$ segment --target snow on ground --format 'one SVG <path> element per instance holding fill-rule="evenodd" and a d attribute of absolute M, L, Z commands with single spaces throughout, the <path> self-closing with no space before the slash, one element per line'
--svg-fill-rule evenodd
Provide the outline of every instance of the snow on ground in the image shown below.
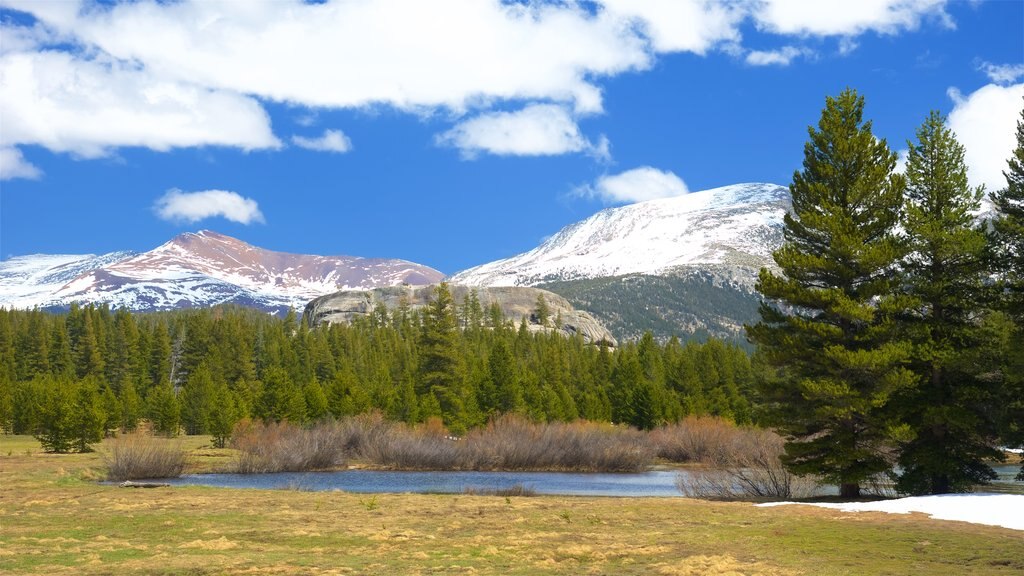
<path fill-rule="evenodd" d="M 824 503 L 782 502 L 759 504 L 758 506 L 765 507 L 794 504 L 810 505 L 848 512 L 874 511 L 903 514 L 913 512 L 921 512 L 937 519 L 962 521 L 1003 527 L 1016 530 L 1024 530 L 1024 495 L 979 493 L 912 497 L 899 499 L 870 502 L 836 503 Z"/>

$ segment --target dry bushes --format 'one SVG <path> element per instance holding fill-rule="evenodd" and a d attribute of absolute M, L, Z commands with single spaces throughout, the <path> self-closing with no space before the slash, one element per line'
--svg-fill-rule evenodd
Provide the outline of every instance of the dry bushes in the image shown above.
<path fill-rule="evenodd" d="M 106 443 L 101 456 L 107 469 L 107 480 L 117 481 L 179 477 L 189 465 L 186 451 L 175 441 L 159 438 L 137 432 L 123 435 Z"/>
<path fill-rule="evenodd" d="M 570 471 L 639 471 L 652 463 L 654 454 L 643 433 L 636 430 L 587 422 L 537 424 L 519 416 L 507 415 L 493 420 L 488 426 L 472 431 L 463 439 L 452 438 L 438 420 L 415 426 L 388 421 L 378 414 L 365 414 L 334 422 L 323 422 L 307 429 L 287 423 L 267 424 L 244 421 L 235 430 L 231 445 L 241 451 L 234 470 L 243 473 L 326 469 L 342 465 L 348 457 L 374 465 L 404 470 L 547 470 Z"/>
<path fill-rule="evenodd" d="M 234 466 L 234 472 L 246 473 L 288 472 L 330 469 L 345 464 L 345 434 L 339 425 L 328 422 L 309 429 L 285 422 L 277 423 L 267 423 L 245 420 L 236 425 L 230 444 L 240 452 Z"/>
<path fill-rule="evenodd" d="M 652 431 L 651 439 L 660 457 L 677 462 L 699 463 L 706 466 L 689 470 L 679 475 L 677 485 L 684 495 L 707 499 L 728 499 L 749 498 L 758 499 L 803 497 L 812 495 L 818 484 L 812 479 L 797 477 L 785 470 L 779 458 L 783 453 L 784 440 L 773 432 L 762 429 L 736 426 L 722 419 L 706 417 L 691 417 L 679 423 Z"/>
<path fill-rule="evenodd" d="M 538 424 L 514 415 L 504 415 L 493 420 L 485 427 L 472 431 L 462 442 L 468 470 L 537 470 L 625 472 L 642 470 L 652 463 L 654 452 L 642 432 L 633 429 L 582 421 L 570 423 L 556 423 Z"/>
<path fill-rule="evenodd" d="M 704 416 L 700 417 L 690 416 L 680 422 L 655 429 L 650 432 L 650 442 L 655 447 L 658 457 L 674 462 L 687 463 L 701 463 L 714 466 L 726 464 L 734 457 L 737 444 L 742 442 L 745 429 L 740 428 L 730 422 L 717 417 Z"/>

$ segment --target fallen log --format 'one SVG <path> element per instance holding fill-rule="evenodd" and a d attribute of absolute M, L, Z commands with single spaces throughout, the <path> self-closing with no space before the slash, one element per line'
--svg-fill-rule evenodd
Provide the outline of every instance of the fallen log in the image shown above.
<path fill-rule="evenodd" d="M 124 481 L 118 485 L 123 488 L 149 488 L 168 487 L 171 485 L 168 483 L 150 482 L 144 482 Z"/>

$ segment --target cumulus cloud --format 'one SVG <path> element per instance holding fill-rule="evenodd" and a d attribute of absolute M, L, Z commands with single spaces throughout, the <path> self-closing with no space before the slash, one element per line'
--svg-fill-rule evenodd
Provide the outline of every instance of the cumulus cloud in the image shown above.
<path fill-rule="evenodd" d="M 948 93 L 955 105 L 948 117 L 949 126 L 956 133 L 958 141 L 965 147 L 965 161 L 968 167 L 968 177 L 971 184 L 976 186 L 984 184 L 989 192 L 1004 188 L 1007 184 L 1001 172 L 1007 168 L 1007 162 L 1016 146 L 1015 129 L 1024 101 L 1024 83 L 1008 86 L 989 84 L 966 96 L 955 88 L 950 88 Z"/>
<path fill-rule="evenodd" d="M 601 0 L 602 4 L 610 15 L 635 23 L 649 40 L 654 51 L 659 53 L 680 52 L 690 52 L 701 54 L 720 43 L 732 43 L 741 40 L 738 27 L 745 14 L 740 6 L 707 0 Z"/>
<path fill-rule="evenodd" d="M 251 0 L 236 2 L 139 0 L 123 2 L 0 0 L 0 5 L 33 15 L 37 22 L 24 26 L 3 22 L 0 70 L 0 109 L 5 119 L 0 142 L 7 147 L 30 143 L 84 157 L 100 156 L 119 146 L 145 146 L 156 150 L 211 145 L 254 149 L 280 146 L 260 101 L 279 102 L 308 109 L 386 106 L 417 114 L 443 110 L 458 118 L 479 113 L 446 133 L 452 142 L 469 141 L 466 149 L 512 155 L 535 148 L 507 136 L 505 144 L 488 140 L 473 148 L 475 132 L 509 119 L 495 107 L 556 105 L 576 117 L 603 112 L 602 82 L 611 76 L 650 68 L 659 55 L 676 52 L 704 53 L 717 49 L 739 56 L 756 65 L 785 65 L 806 51 L 791 47 L 751 52 L 742 47 L 741 26 L 746 22 L 779 36 L 841 36 L 841 53 L 862 32 L 895 33 L 916 28 L 926 18 L 953 25 L 943 9 L 947 0 L 860 0 L 856 2 L 808 2 L 804 0 L 597 0 L 593 2 L 511 2 L 500 0 L 362 0 L 315 2 L 300 0 Z M 564 133 L 538 148 L 542 154 L 587 151 L 602 157 L 601 142 L 590 143 L 563 122 Z"/>
<path fill-rule="evenodd" d="M 19 149 L 12 147 L 0 147 L 0 180 L 6 180 L 18 178 L 27 179 L 37 179 L 43 174 L 40 170 L 25 159 Z"/>
<path fill-rule="evenodd" d="M 609 154 L 607 138 L 600 138 L 596 145 L 584 136 L 570 113 L 562 106 L 547 104 L 538 104 L 513 112 L 496 112 L 486 113 L 462 122 L 437 137 L 438 144 L 457 147 L 466 158 L 472 158 L 482 152 L 503 156 L 540 156 L 570 153 L 587 153 L 607 160 Z"/>
<path fill-rule="evenodd" d="M 846 2 L 819 2 L 803 0 L 764 0 L 753 4 L 753 18 L 761 29 L 778 34 L 793 35 L 831 36 L 853 36 L 869 31 L 893 35 L 901 30 L 916 30 L 924 19 L 929 18 L 946 27 L 956 27 L 951 18 L 944 10 L 948 0 L 861 0 Z"/>
<path fill-rule="evenodd" d="M 265 221 L 256 201 L 242 196 L 234 192 L 221 190 L 211 190 L 192 192 L 185 192 L 178 189 L 171 189 L 154 203 L 154 210 L 161 219 L 191 223 L 214 217 L 222 217 L 228 220 L 246 225 L 256 222 L 261 223 Z"/>
<path fill-rule="evenodd" d="M 1010 84 L 1018 80 L 1019 78 L 1024 77 L 1024 63 L 1018 64 L 1005 64 L 999 65 L 988 62 L 982 62 L 978 65 L 978 69 L 986 74 L 992 82 L 999 84 Z"/>
<path fill-rule="evenodd" d="M 317 151 L 344 153 L 349 151 L 353 148 L 350 140 L 341 130 L 325 130 L 322 136 L 315 138 L 309 138 L 296 135 L 292 137 L 293 144 L 302 148 Z"/>
<path fill-rule="evenodd" d="M 904 148 L 897 151 L 897 161 L 895 166 L 894 171 L 901 174 L 905 174 L 907 165 L 909 160 L 909 149 Z"/>
<path fill-rule="evenodd" d="M 806 49 L 790 46 L 786 46 L 780 49 L 768 51 L 752 51 L 747 54 L 745 60 L 747 64 L 755 66 L 766 66 L 770 65 L 787 66 L 798 56 L 804 55 L 809 53 Z"/>
<path fill-rule="evenodd" d="M 687 194 L 689 191 L 684 181 L 671 171 L 662 171 L 649 166 L 644 166 L 613 175 L 605 175 L 598 179 L 593 185 L 582 187 L 575 192 L 579 195 L 597 198 L 608 204 L 632 203 Z"/>
<path fill-rule="evenodd" d="M 274 148 L 280 145 L 271 130 L 269 117 L 256 100 L 231 92 L 219 91 L 164 79 L 150 72 L 116 61 L 83 60 L 68 53 L 46 51 L 30 53 L 13 53 L 0 56 L 0 108 L 4 119 L 0 129 L 0 141 L 6 146 L 33 144 L 87 158 L 104 156 L 114 147 L 137 146 L 164 151 L 172 148 L 213 145 L 238 147 L 243 149 Z"/>

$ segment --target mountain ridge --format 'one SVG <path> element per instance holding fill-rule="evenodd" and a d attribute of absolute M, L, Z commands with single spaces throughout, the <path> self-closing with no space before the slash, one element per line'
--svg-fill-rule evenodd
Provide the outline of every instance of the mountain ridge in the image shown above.
<path fill-rule="evenodd" d="M 271 311 L 302 308 L 312 299 L 335 291 L 401 284 L 428 284 L 444 277 L 439 271 L 406 260 L 349 256 L 326 256 L 298 254 L 268 250 L 210 230 L 182 233 L 148 252 L 115 252 L 103 255 L 37 255 L 16 257 L 0 262 L 0 306 L 63 308 L 74 302 L 106 303 L 113 307 L 124 306 L 137 312 L 209 306 L 227 303 L 234 303 Z"/>
<path fill-rule="evenodd" d="M 564 227 L 535 248 L 524 253 L 471 268 L 452 275 L 449 280 L 454 283 L 484 286 L 530 286 L 551 282 L 619 276 L 631 274 L 663 274 L 673 269 L 706 265 L 733 265 L 756 269 L 772 265 L 771 252 L 782 243 L 782 219 L 789 207 L 789 189 L 779 185 L 763 183 L 745 183 L 699 191 L 676 197 L 652 200 L 603 210 L 588 218 Z"/>

